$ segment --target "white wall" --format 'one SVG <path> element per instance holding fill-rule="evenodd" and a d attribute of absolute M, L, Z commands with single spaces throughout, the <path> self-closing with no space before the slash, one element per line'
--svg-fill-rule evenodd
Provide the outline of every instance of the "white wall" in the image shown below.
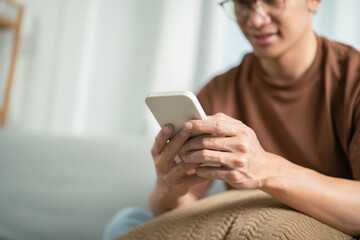
<path fill-rule="evenodd" d="M 196 91 L 213 76 L 240 62 L 243 55 L 251 49 L 235 23 L 227 18 L 215 0 L 74 0 L 21 0 L 26 7 L 21 47 L 12 95 L 8 130 L 40 132 L 78 136 L 89 136 L 114 137 L 132 135 L 141 136 L 145 134 L 153 136 L 158 129 L 154 120 L 144 104 L 144 96 L 150 91 L 187 89 Z M 360 1 L 356 0 L 339 1 L 333 0 L 325 0 L 315 18 L 314 27 L 317 32 L 324 36 L 351 44 L 360 49 L 360 15 L 356 12 L 360 7 Z M 6 49 L 2 50 L 9 40 L 1 30 L 0 41 L 0 53 L 5 55 Z"/>
<path fill-rule="evenodd" d="M 104 136 L 120 134 L 124 131 L 135 130 L 135 135 L 143 131 L 136 126 L 141 126 L 142 121 L 139 114 L 129 121 L 126 115 L 131 115 L 135 112 L 142 112 L 143 108 L 140 102 L 146 92 L 148 79 L 152 68 L 151 59 L 154 49 L 159 13 L 161 9 L 160 1 L 121 1 L 79 0 L 75 1 L 61 0 L 29 0 L 23 2 L 26 6 L 26 12 L 23 39 L 23 47 L 21 52 L 12 101 L 12 111 L 10 117 L 10 128 L 34 131 L 42 131 L 59 134 L 94 135 L 100 135 Z"/>
<path fill-rule="evenodd" d="M 357 12 L 360 8 L 360 0 L 348 0 L 344 1 L 334 0 L 323 0 L 321 4 L 320 9 L 316 15 L 314 21 L 314 28 L 316 32 L 333 40 L 342 42 L 353 46 L 360 50 L 360 14 Z"/>

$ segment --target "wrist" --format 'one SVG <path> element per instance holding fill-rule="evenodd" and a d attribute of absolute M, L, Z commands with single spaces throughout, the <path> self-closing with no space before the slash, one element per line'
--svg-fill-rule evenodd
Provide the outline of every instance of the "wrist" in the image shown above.
<path fill-rule="evenodd" d="M 156 186 L 153 190 L 150 197 L 150 207 L 154 215 L 157 216 L 174 208 L 176 208 L 178 199 L 176 198 L 167 196 L 161 189 L 160 187 Z"/>
<path fill-rule="evenodd" d="M 157 182 L 157 183 L 153 191 L 159 198 L 174 201 L 177 199 L 181 197 L 182 196 L 178 194 L 178 191 L 171 190 L 171 186 L 166 185 L 165 183 L 158 179 Z"/>
<path fill-rule="evenodd" d="M 286 192 L 293 181 L 298 181 L 303 178 L 301 176 L 303 175 L 302 171 L 306 169 L 297 165 L 275 154 L 269 153 L 267 151 L 266 156 L 272 167 L 268 168 L 269 172 L 266 176 L 260 183 L 259 189 L 263 191 L 268 193 L 275 192 Z"/>
<path fill-rule="evenodd" d="M 184 206 L 196 201 L 196 197 L 192 194 L 189 192 L 182 196 L 175 196 L 165 193 L 159 188 L 155 187 L 151 194 L 150 201 L 150 205 L 151 209 L 155 216 L 157 216 L 161 214 L 170 210 Z"/>

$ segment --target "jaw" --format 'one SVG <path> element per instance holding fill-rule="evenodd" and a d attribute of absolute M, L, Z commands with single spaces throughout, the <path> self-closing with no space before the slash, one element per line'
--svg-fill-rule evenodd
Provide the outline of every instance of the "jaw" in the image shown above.
<path fill-rule="evenodd" d="M 290 57 L 298 57 L 308 50 L 307 49 L 312 41 L 314 37 L 314 33 L 311 26 L 304 26 L 303 31 L 283 31 L 279 30 L 272 36 L 258 39 L 254 39 L 252 35 L 248 34 L 244 34 L 252 46 L 254 54 L 259 58 L 263 58 L 268 60 L 273 59 L 278 59 L 284 57 L 288 59 Z"/>
<path fill-rule="evenodd" d="M 276 32 L 276 33 L 270 35 L 262 36 L 259 37 L 250 35 L 251 36 L 247 36 L 248 39 L 253 48 L 253 51 L 256 56 L 260 58 L 278 58 L 281 54 L 283 51 L 284 46 L 284 42 L 280 32 Z"/>

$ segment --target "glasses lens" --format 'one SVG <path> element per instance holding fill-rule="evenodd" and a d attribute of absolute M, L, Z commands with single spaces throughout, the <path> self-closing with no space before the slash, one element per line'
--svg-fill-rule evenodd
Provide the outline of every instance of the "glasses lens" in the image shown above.
<path fill-rule="evenodd" d="M 236 20 L 235 10 L 234 1 L 230 0 L 229 1 L 225 1 L 221 3 L 221 5 L 223 8 L 227 16 L 231 19 Z"/>
<path fill-rule="evenodd" d="M 285 0 L 262 0 L 261 3 L 260 3 L 265 12 L 269 14 L 269 15 L 276 16 L 281 15 L 285 8 Z"/>
<path fill-rule="evenodd" d="M 252 11 L 262 11 L 271 16 L 276 16 L 281 15 L 285 8 L 285 0 L 257 0 L 259 1 L 251 0 L 228 0 L 230 1 L 226 1 L 221 4 L 227 16 L 231 18 L 231 19 L 242 18 L 247 17 L 250 13 Z"/>

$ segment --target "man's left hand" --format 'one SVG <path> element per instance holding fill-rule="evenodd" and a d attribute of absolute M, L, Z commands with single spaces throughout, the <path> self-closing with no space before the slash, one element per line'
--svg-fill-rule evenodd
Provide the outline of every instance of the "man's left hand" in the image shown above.
<path fill-rule="evenodd" d="M 223 180 L 238 189 L 248 188 L 260 188 L 266 179 L 274 175 L 279 174 L 281 167 L 281 160 L 274 155 L 266 152 L 260 144 L 253 130 L 238 120 L 232 118 L 222 113 L 218 113 L 205 120 L 192 120 L 187 126 L 191 126 L 191 132 L 204 133 L 187 141 L 183 146 L 179 153 L 182 160 L 186 163 L 203 163 L 220 164 L 222 167 L 199 167 L 196 171 L 198 176 L 206 178 Z"/>

